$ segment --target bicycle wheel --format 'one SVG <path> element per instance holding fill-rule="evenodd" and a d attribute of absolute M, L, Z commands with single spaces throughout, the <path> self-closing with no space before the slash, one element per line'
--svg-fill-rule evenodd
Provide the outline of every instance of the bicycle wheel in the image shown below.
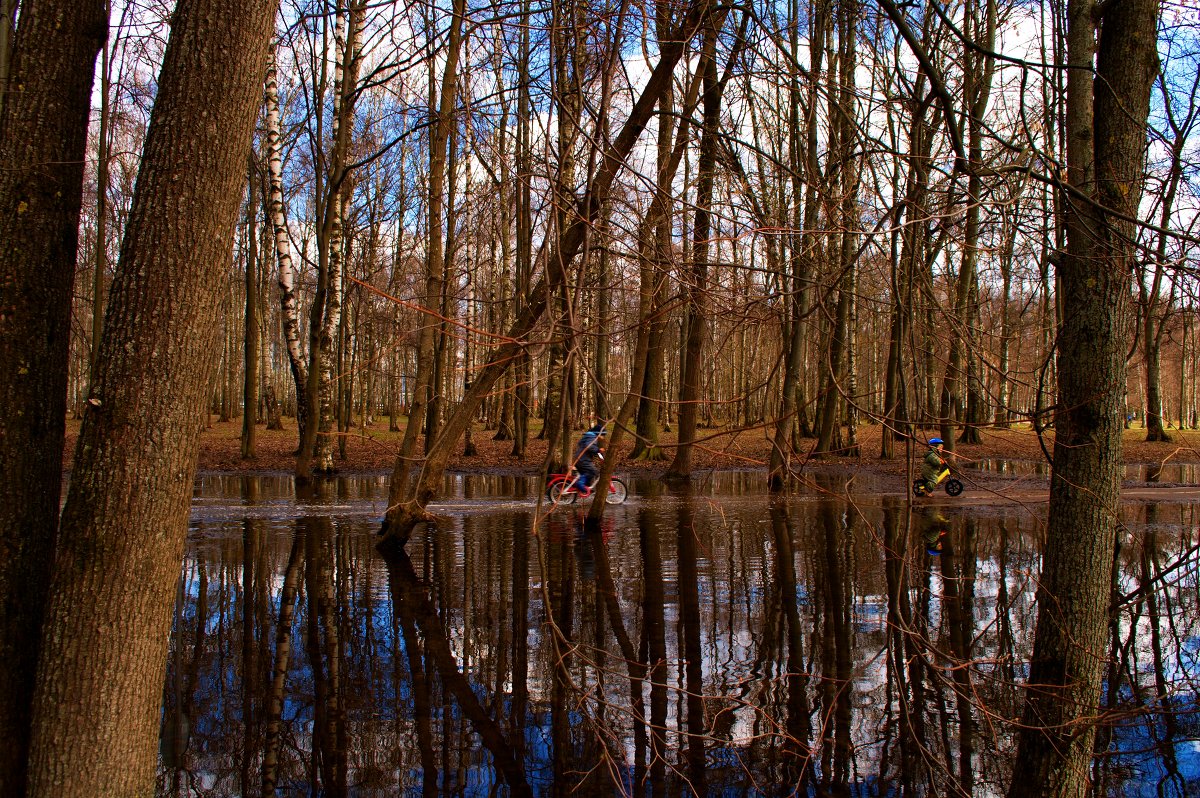
<path fill-rule="evenodd" d="M 947 481 L 945 487 L 946 493 L 951 496 L 957 496 L 962 493 L 964 488 L 963 483 L 959 480 L 951 478 Z"/>
<path fill-rule="evenodd" d="M 548 488 L 547 497 L 552 504 L 573 504 L 579 495 L 573 490 L 568 489 L 569 485 L 566 480 L 560 480 L 555 482 Z"/>
<path fill-rule="evenodd" d="M 623 481 L 617 478 L 611 478 L 609 490 L 605 498 L 606 504 L 620 504 L 624 502 L 627 497 L 627 488 Z"/>

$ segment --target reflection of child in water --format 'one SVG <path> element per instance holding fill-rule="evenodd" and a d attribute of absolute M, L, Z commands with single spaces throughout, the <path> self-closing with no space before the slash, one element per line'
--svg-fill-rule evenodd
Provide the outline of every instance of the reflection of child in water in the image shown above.
<path fill-rule="evenodd" d="M 935 510 L 925 515 L 922 526 L 922 537 L 926 552 L 932 555 L 940 555 L 943 549 L 950 522 L 944 515 Z"/>

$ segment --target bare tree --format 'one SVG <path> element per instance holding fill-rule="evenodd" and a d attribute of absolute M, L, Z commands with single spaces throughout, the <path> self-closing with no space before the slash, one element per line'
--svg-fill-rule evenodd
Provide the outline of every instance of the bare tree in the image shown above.
<path fill-rule="evenodd" d="M 146 794 L 153 790 L 166 649 L 193 484 L 204 402 L 212 374 L 219 326 L 212 324 L 222 299 L 243 182 L 245 154 L 259 100 L 268 42 L 277 6 L 274 1 L 182 0 L 176 8 L 133 206 L 113 284 L 107 322 L 61 524 L 59 545 L 42 639 L 29 762 L 29 793 L 84 796 Z"/>
<path fill-rule="evenodd" d="M 1136 217 L 1141 191 L 1150 91 L 1158 66 L 1156 43 L 1158 4 L 1153 0 L 1135 0 L 1103 7 L 1100 15 L 1088 0 L 1070 0 L 1068 5 L 1067 82 L 1067 248 L 1059 269 L 1063 321 L 1058 340 L 1058 404 L 1046 546 L 1038 595 L 1038 619 L 1017 756 L 1023 775 L 1010 786 L 1009 796 L 1086 796 L 1095 729 L 1092 719 L 1098 703 L 1108 617 L 1121 469 L 1121 435 L 1123 421 Z"/>
<path fill-rule="evenodd" d="M 718 162 L 720 121 L 723 93 L 732 71 L 728 69 L 720 79 L 716 57 L 717 40 L 728 12 L 722 9 L 712 16 L 704 32 L 704 40 L 701 52 L 701 124 L 691 263 L 687 278 L 686 329 L 679 393 L 678 447 L 664 478 L 691 479 L 692 455 L 701 401 L 701 361 L 708 322 L 706 297 L 711 269 L 710 254 L 716 248 L 709 240 L 713 229 L 712 216 L 713 191 Z"/>
<path fill-rule="evenodd" d="M 425 508 L 438 489 L 450 454 L 478 407 L 497 381 L 511 365 L 525 338 L 542 318 L 563 274 L 563 269 L 547 269 L 506 335 L 506 342 L 496 348 L 448 419 L 425 461 L 415 486 L 397 477 L 407 474 L 407 466 L 398 460 L 389 489 L 389 504 L 383 525 L 384 545 L 404 545 L 414 525 L 431 517 Z M 546 254 L 546 262 L 568 264 L 581 249 L 587 228 L 597 219 L 617 176 L 653 112 L 686 46 L 712 11 L 708 0 L 697 0 L 689 4 L 671 36 L 660 42 L 660 56 L 646 84 L 615 139 L 606 147 L 595 176 L 579 202 L 574 221 Z"/>
<path fill-rule="evenodd" d="M 54 550 L 62 484 L 71 303 L 83 186 L 83 168 L 93 70 L 107 31 L 104 2 L 57 2 L 23 3 L 17 39 L 9 40 L 15 3 L 4 3 L 0 23 L 0 240 L 0 364 L 8 382 L 5 401 L 0 404 L 0 458 L 7 475 L 0 490 L 0 621 L 0 738 L 5 740 L 0 757 L 0 795 L 22 794 L 30 734 L 30 708 L 39 648 L 38 642 Z"/>

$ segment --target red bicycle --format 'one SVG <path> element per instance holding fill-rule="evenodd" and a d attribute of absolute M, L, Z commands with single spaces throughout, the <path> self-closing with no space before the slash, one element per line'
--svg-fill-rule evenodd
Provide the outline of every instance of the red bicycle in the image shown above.
<path fill-rule="evenodd" d="M 546 495 L 547 500 L 553 504 L 573 504 L 582 496 L 594 495 L 597 491 L 592 491 L 587 494 L 581 493 L 577 488 L 579 473 L 573 468 L 567 473 L 551 474 L 547 482 Z M 608 490 L 604 497 L 606 504 L 621 504 L 626 500 L 628 493 L 625 483 L 617 477 L 612 477 L 609 481 Z"/>

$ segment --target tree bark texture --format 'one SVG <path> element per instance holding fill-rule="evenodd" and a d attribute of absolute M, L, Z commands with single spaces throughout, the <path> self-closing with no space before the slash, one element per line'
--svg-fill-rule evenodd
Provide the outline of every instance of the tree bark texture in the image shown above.
<path fill-rule="evenodd" d="M 1038 593 L 1038 619 L 1018 754 L 1022 775 L 1010 788 L 1009 796 L 1083 796 L 1087 794 L 1108 621 L 1121 466 L 1121 447 L 1135 234 L 1134 225 L 1140 196 L 1150 88 L 1157 70 L 1156 36 L 1157 0 L 1131 0 L 1106 7 L 1096 50 L 1092 2 L 1073 0 L 1069 4 L 1067 117 L 1070 190 L 1066 212 L 1067 250 L 1059 268 L 1063 323 L 1059 335 L 1058 398 L 1053 468 L 1043 570 Z M 1096 77 L 1090 69 L 1096 53 Z"/>
<path fill-rule="evenodd" d="M 258 293 L 258 254 L 256 170 L 252 158 L 248 172 L 246 227 L 247 255 L 244 274 L 245 312 L 243 335 L 243 421 L 241 439 L 241 459 L 253 459 L 256 455 L 256 430 L 258 403 L 259 365 L 259 347 L 258 334 L 259 328 Z"/>
<path fill-rule="evenodd" d="M 153 793 L 166 651 L 186 529 L 206 393 L 213 375 L 220 327 L 216 324 L 241 197 L 245 154 L 260 97 L 267 47 L 278 4 L 275 0 L 181 0 L 175 10 L 135 195 L 115 277 L 88 410 L 83 421 L 68 498 L 62 516 L 59 548 L 43 634 L 29 763 L 29 795 L 138 796 Z"/>
<path fill-rule="evenodd" d="M 5 472 L 0 484 L 0 741 L 0 796 L 21 794 L 29 739 L 30 705 L 36 669 L 39 629 L 46 599 L 59 510 L 65 423 L 71 302 L 83 184 L 83 167 L 93 70 L 107 31 L 102 1 L 23 3 L 19 31 L 12 48 L 11 68 L 0 114 L 0 370 L 6 382 L 5 399 L 0 404 L 0 460 Z M 0 55 L 9 67 L 7 50 Z M 8 15 L 0 26 L 8 28 Z"/>

